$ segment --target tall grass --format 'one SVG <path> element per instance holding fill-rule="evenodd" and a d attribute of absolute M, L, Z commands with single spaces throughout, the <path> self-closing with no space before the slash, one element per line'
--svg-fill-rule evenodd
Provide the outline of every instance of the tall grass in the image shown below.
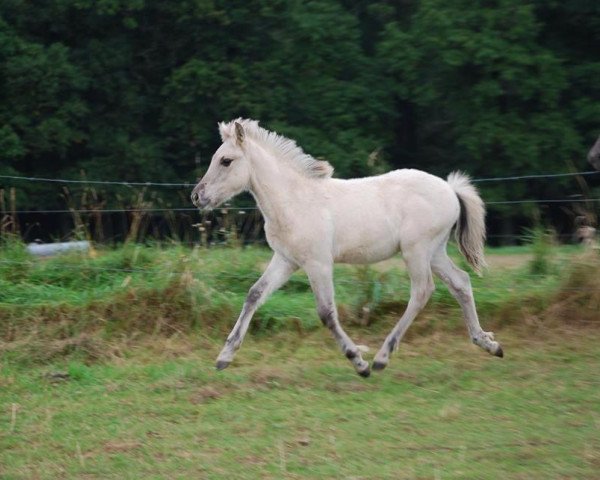
<path fill-rule="evenodd" d="M 24 346 L 40 348 L 39 356 L 59 354 L 81 348 L 94 358 L 100 350 L 94 342 L 111 342 L 140 335 L 171 335 L 192 332 L 223 335 L 230 328 L 239 312 L 249 287 L 259 278 L 272 253 L 265 248 L 187 248 L 177 245 L 161 246 L 129 243 L 119 248 L 94 250 L 90 253 L 72 253 L 45 259 L 31 257 L 20 242 L 10 239 L 3 242 L 0 257 L 0 348 L 16 350 Z M 533 269 L 525 260 L 513 268 L 492 269 L 482 278 L 472 277 L 478 309 L 485 327 L 494 327 L 544 317 L 543 312 L 553 312 L 554 317 L 564 318 L 565 304 L 576 311 L 578 316 L 594 322 L 598 316 L 600 258 L 594 252 L 582 258 L 580 253 L 544 245 L 543 263 L 552 262 L 553 268 Z M 335 266 L 336 299 L 342 321 L 349 326 L 389 329 L 402 313 L 408 300 L 409 279 L 400 263 L 389 268 L 345 266 Z M 320 327 L 308 281 L 304 273 L 298 273 L 257 312 L 251 328 L 253 334 L 263 334 L 289 328 L 302 332 Z M 459 307 L 443 285 L 439 284 L 432 300 L 410 334 L 436 329 L 463 328 Z M 524 251 L 537 259 L 536 245 Z"/>
<path fill-rule="evenodd" d="M 531 229 L 526 229 L 524 237 L 525 242 L 530 245 L 533 256 L 529 263 L 529 269 L 531 274 L 538 275 L 545 275 L 549 273 L 553 265 L 552 253 L 556 244 L 552 231 L 539 226 Z"/>

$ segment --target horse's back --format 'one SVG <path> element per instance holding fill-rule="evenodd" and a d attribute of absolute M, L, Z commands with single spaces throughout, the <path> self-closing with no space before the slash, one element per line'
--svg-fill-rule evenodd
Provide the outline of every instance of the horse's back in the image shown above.
<path fill-rule="evenodd" d="M 332 179 L 328 181 L 326 205 L 331 212 L 334 225 L 336 252 L 335 256 L 337 261 L 354 263 L 373 262 L 388 258 L 407 245 L 446 235 L 459 217 L 459 205 L 457 197 L 446 181 L 440 178 L 418 170 L 406 169 L 394 171 L 378 176 L 347 180 Z"/>
<path fill-rule="evenodd" d="M 326 188 L 328 195 L 328 203 L 338 211 L 343 210 L 350 210 L 355 214 L 364 214 L 370 216 L 378 211 L 387 215 L 401 215 L 400 220 L 428 211 L 444 213 L 451 216 L 454 212 L 457 216 L 458 200 L 455 193 L 447 182 L 441 178 L 416 169 L 401 169 L 376 176 L 345 180 L 337 179 L 329 179 L 330 185 Z"/>

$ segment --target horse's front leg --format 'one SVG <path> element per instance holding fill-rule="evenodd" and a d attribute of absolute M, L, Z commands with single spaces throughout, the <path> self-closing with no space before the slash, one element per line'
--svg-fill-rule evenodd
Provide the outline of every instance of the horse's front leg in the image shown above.
<path fill-rule="evenodd" d="M 240 346 L 248 329 L 252 317 L 256 311 L 266 300 L 270 294 L 282 286 L 289 278 L 293 272 L 297 270 L 297 266 L 277 253 L 275 253 L 270 262 L 266 270 L 260 278 L 250 289 L 237 322 L 228 337 L 224 346 L 217 359 L 216 368 L 220 370 L 226 368 L 232 361 L 236 351 Z"/>
<path fill-rule="evenodd" d="M 329 328 L 345 356 L 353 363 L 355 369 L 360 376 L 367 377 L 370 375 L 369 363 L 362 359 L 360 351 L 354 343 L 343 330 L 339 322 L 337 309 L 334 300 L 333 273 L 333 267 L 332 263 L 327 264 L 314 262 L 303 266 L 308 276 L 316 299 L 318 314 L 323 324 Z"/>

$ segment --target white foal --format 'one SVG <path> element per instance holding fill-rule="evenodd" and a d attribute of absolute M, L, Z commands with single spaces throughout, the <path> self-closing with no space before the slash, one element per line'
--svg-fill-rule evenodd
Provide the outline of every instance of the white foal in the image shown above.
<path fill-rule="evenodd" d="M 480 327 L 468 274 L 456 267 L 446 253 L 446 246 L 454 224 L 460 250 L 477 272 L 484 266 L 483 247 L 485 237 L 484 204 L 467 176 L 459 173 L 451 173 L 447 181 L 418 170 L 398 170 L 379 176 L 347 180 L 330 178 L 334 170 L 329 163 L 316 160 L 302 151 L 295 142 L 261 128 L 255 120 L 239 120 L 218 124 L 223 143 L 214 154 L 207 173 L 194 189 L 191 197 L 194 204 L 202 209 L 215 207 L 242 191 L 251 191 L 264 217 L 266 238 L 275 254 L 263 275 L 250 289 L 240 315 L 217 360 L 217 369 L 227 368 L 242 342 L 254 313 L 273 291 L 281 287 L 299 267 L 306 272 L 315 295 L 320 319 L 331 331 L 342 351 L 362 377 L 370 374 L 369 364 L 361 358 L 361 352 L 340 326 L 334 300 L 333 263 L 373 263 L 389 258 L 401 250 L 411 279 L 410 299 L 406 310 L 376 355 L 373 364 L 373 369 L 383 369 L 411 323 L 429 299 L 434 289 L 432 270 L 446 284 L 461 306 L 470 336 L 474 343 L 496 356 L 503 357 L 502 349 L 491 333 L 485 332 Z"/>

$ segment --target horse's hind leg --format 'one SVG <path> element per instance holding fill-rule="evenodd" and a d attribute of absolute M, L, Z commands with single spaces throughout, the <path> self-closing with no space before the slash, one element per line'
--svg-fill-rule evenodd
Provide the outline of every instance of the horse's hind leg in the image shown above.
<path fill-rule="evenodd" d="M 369 363 L 363 360 L 359 349 L 343 330 L 338 319 L 338 314 L 334 299 L 333 274 L 333 265 L 319 262 L 313 262 L 303 266 L 308 276 L 316 299 L 318 314 L 323 324 L 329 328 L 345 356 L 351 361 L 358 374 L 367 378 L 370 374 Z"/>
<path fill-rule="evenodd" d="M 431 273 L 430 258 L 425 250 L 417 248 L 412 249 L 404 252 L 404 257 L 410 277 L 411 283 L 411 288 L 410 299 L 405 312 L 386 339 L 375 357 L 372 365 L 374 370 L 381 370 L 385 368 L 393 351 L 398 347 L 400 341 L 408 328 L 418 314 L 426 304 L 431 296 L 435 288 Z"/>
<path fill-rule="evenodd" d="M 432 269 L 437 276 L 447 285 L 451 293 L 456 299 L 460 305 L 463 312 L 464 318 L 468 331 L 470 337 L 474 343 L 495 356 L 503 357 L 503 352 L 502 348 L 498 342 L 494 341 L 494 336 L 492 332 L 484 332 L 481 328 L 475 306 L 469 275 L 457 267 L 447 255 L 444 244 L 433 257 L 431 263 Z"/>

